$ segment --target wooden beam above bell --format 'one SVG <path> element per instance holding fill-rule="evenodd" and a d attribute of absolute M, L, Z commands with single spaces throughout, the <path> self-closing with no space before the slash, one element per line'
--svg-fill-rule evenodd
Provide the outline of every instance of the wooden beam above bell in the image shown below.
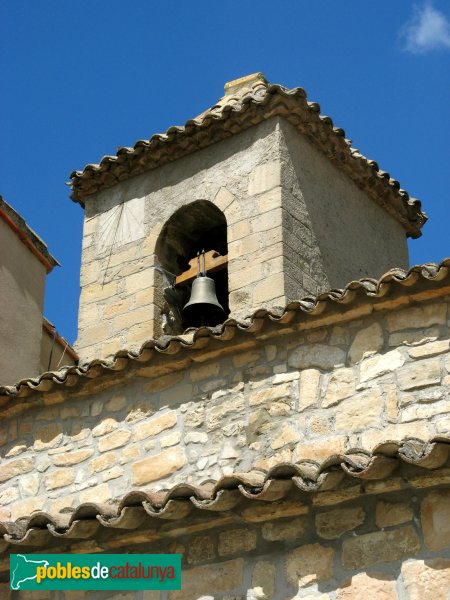
<path fill-rule="evenodd" d="M 213 249 L 204 253 L 205 261 L 205 269 L 207 273 L 212 273 L 226 268 L 228 261 L 227 255 L 223 256 Z M 197 277 L 198 271 L 198 258 L 194 257 L 189 262 L 190 268 L 176 277 L 175 281 L 176 285 L 185 285 L 192 282 Z"/>

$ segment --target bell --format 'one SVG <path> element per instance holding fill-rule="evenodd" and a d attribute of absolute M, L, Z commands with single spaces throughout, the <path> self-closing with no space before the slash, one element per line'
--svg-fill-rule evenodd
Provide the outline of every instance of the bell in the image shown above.
<path fill-rule="evenodd" d="M 186 304 L 183 309 L 183 313 L 189 324 L 197 327 L 202 325 L 213 326 L 218 324 L 223 319 L 224 310 L 217 298 L 216 294 L 215 283 L 213 279 L 204 275 L 200 275 L 193 281 L 190 300 Z"/>

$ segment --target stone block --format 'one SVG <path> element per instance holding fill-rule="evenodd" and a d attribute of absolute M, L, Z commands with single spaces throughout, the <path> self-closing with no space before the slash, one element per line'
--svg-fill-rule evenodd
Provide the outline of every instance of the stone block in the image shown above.
<path fill-rule="evenodd" d="M 109 468 L 116 462 L 116 455 L 112 452 L 108 452 L 97 457 L 92 460 L 90 464 L 91 467 L 94 472 L 99 472 Z"/>
<path fill-rule="evenodd" d="M 5 489 L 0 492 L 0 506 L 4 506 L 9 504 L 12 502 L 16 501 L 19 497 L 19 493 L 17 488 L 15 487 L 10 487 Z"/>
<path fill-rule="evenodd" d="M 134 444 L 126 447 L 123 449 L 120 460 L 120 464 L 125 464 L 132 461 L 140 456 L 140 447 L 138 444 Z"/>
<path fill-rule="evenodd" d="M 220 368 L 220 363 L 210 363 L 201 366 L 195 369 L 192 369 L 189 374 L 191 381 L 196 382 L 218 376 Z"/>
<path fill-rule="evenodd" d="M 75 478 L 75 473 L 74 469 L 68 468 L 61 468 L 51 472 L 45 477 L 44 481 L 45 487 L 48 491 L 60 488 L 69 486 L 74 482 Z"/>
<path fill-rule="evenodd" d="M 298 429 L 288 424 L 284 424 L 281 428 L 277 435 L 270 445 L 273 450 L 277 450 L 289 444 L 289 445 L 294 444 L 302 438 Z"/>
<path fill-rule="evenodd" d="M 169 600 L 198 600 L 202 596 L 210 594 L 212 590 L 215 595 L 224 592 L 228 592 L 231 590 L 240 588 L 242 584 L 244 569 L 244 560 L 241 558 L 223 562 L 204 565 L 183 571 L 183 589 L 179 591 L 172 591 L 168 593 Z"/>
<path fill-rule="evenodd" d="M 425 422 L 415 422 L 389 425 L 377 430 L 369 430 L 362 433 L 361 438 L 361 444 L 364 449 L 371 450 L 377 445 L 386 441 L 401 441 L 408 437 L 414 437 L 426 441 L 431 438 L 431 430 L 429 425 Z"/>
<path fill-rule="evenodd" d="M 195 564 L 207 561 L 215 558 L 216 554 L 215 553 L 213 540 L 212 540 L 211 536 L 205 535 L 193 537 L 191 543 L 190 541 L 187 557 L 187 562 L 190 564 Z"/>
<path fill-rule="evenodd" d="M 171 428 L 175 426 L 177 422 L 177 416 L 176 411 L 169 411 L 169 412 L 154 415 L 150 420 L 137 426 L 135 430 L 135 439 L 139 441 L 158 434 L 163 431 Z"/>
<path fill-rule="evenodd" d="M 334 433 L 334 425 L 332 415 L 329 415 L 327 411 L 317 414 L 313 414 L 305 419 L 307 425 L 306 429 L 308 437 L 314 437 L 329 436 Z"/>
<path fill-rule="evenodd" d="M 232 225 L 229 230 L 228 247 L 229 254 L 236 256 L 241 256 L 243 252 L 233 252 L 233 248 L 230 249 L 230 240 L 232 244 L 233 242 L 245 238 L 251 234 L 252 230 L 251 225 L 251 221 L 246 220 L 242 220 Z M 251 251 L 257 250 L 257 246 L 252 249 Z"/>
<path fill-rule="evenodd" d="M 253 299 L 252 297 L 253 307 L 259 307 L 262 305 L 275 305 L 275 300 L 284 294 L 284 274 L 280 272 L 271 275 L 267 277 L 262 281 L 256 285 L 253 291 Z"/>
<path fill-rule="evenodd" d="M 436 415 L 448 413 L 450 412 L 450 405 L 447 399 L 442 401 L 423 405 L 410 405 L 401 411 L 400 420 L 401 422 L 405 422 L 421 420 L 429 420 Z"/>
<path fill-rule="evenodd" d="M 404 365 L 405 358 L 401 352 L 397 349 L 388 352 L 383 355 L 376 355 L 372 357 L 364 359 L 361 363 L 360 368 L 360 381 L 363 382 L 382 376 L 397 370 Z"/>
<path fill-rule="evenodd" d="M 250 406 L 260 405 L 273 402 L 273 401 L 285 398 L 289 399 L 291 395 L 291 385 L 288 381 L 288 383 L 282 384 L 276 386 L 270 387 L 266 387 L 258 390 L 252 393 L 249 398 L 249 402 Z"/>
<path fill-rule="evenodd" d="M 131 274 L 124 278 L 125 286 L 126 291 L 127 295 L 132 295 L 140 291 L 148 288 L 152 288 L 154 284 L 154 268 L 147 268 L 133 274 Z"/>
<path fill-rule="evenodd" d="M 102 504 L 108 502 L 111 498 L 111 494 L 109 486 L 107 483 L 104 483 L 99 485 L 92 487 L 80 493 L 80 503 L 89 503 Z"/>
<path fill-rule="evenodd" d="M 377 526 L 381 528 L 389 527 L 411 521 L 413 518 L 413 511 L 407 502 L 393 502 L 379 501 L 376 505 L 375 521 Z"/>
<path fill-rule="evenodd" d="M 115 317 L 119 315 L 123 315 L 129 312 L 132 306 L 132 298 L 129 297 L 124 299 L 115 299 L 115 301 L 110 304 L 105 305 L 103 309 L 103 318 L 108 320 Z"/>
<path fill-rule="evenodd" d="M 375 388 L 371 388 L 351 398 L 341 402 L 336 411 L 336 432 L 353 432 L 365 429 L 372 426 L 381 426 L 382 422 L 381 419 L 384 406 L 383 400 L 380 391 Z"/>
<path fill-rule="evenodd" d="M 317 514 L 315 518 L 315 526 L 318 535 L 324 539 L 330 540 L 338 538 L 346 532 L 356 528 L 364 522 L 365 518 L 365 511 L 360 507 L 354 508 L 339 508 Z"/>
<path fill-rule="evenodd" d="M 404 329 L 421 328 L 429 327 L 432 325 L 444 325 L 446 320 L 447 306 L 443 303 L 415 307 L 405 308 L 400 311 L 386 314 L 386 321 L 388 330 L 392 332 Z"/>
<path fill-rule="evenodd" d="M 16 456 L 19 455 L 27 450 L 27 445 L 18 443 L 10 448 L 10 449 L 5 455 L 6 458 L 11 458 Z M 5 442 L 6 444 L 6 439 Z"/>
<path fill-rule="evenodd" d="M 204 423 L 205 417 L 205 409 L 203 403 L 194 404 L 190 402 L 188 411 L 184 418 L 184 423 L 185 427 L 189 427 L 193 428 L 196 427 L 200 427 Z"/>
<path fill-rule="evenodd" d="M 430 342 L 417 346 L 408 349 L 408 353 L 411 358 L 423 358 L 435 356 L 442 353 L 450 351 L 449 340 L 443 340 L 439 341 L 434 341 Z"/>
<path fill-rule="evenodd" d="M 62 497 L 58 498 L 51 502 L 50 509 L 50 514 L 55 515 L 58 513 L 63 511 L 63 509 L 70 508 L 73 506 L 76 497 L 72 496 L 65 495 Z"/>
<path fill-rule="evenodd" d="M 317 405 L 318 396 L 320 387 L 320 371 L 316 369 L 305 369 L 300 373 L 299 384 L 299 397 L 298 410 L 300 412 L 310 407 Z"/>
<path fill-rule="evenodd" d="M 131 431 L 123 429 L 119 429 L 101 438 L 98 443 L 98 448 L 100 452 L 104 452 L 119 448 L 127 444 L 131 437 Z"/>
<path fill-rule="evenodd" d="M 208 441 L 208 437 L 207 433 L 203 432 L 191 431 L 187 433 L 186 433 L 184 438 L 184 442 L 185 444 L 192 443 L 204 444 Z"/>
<path fill-rule="evenodd" d="M 19 481 L 20 488 L 22 492 L 22 496 L 26 497 L 29 496 L 35 496 L 38 492 L 40 483 L 40 479 L 39 474 L 34 473 L 32 474 L 26 475 L 20 478 L 20 483 Z"/>
<path fill-rule="evenodd" d="M 414 529 L 410 526 L 406 526 L 395 530 L 374 532 L 347 539 L 342 542 L 342 565 L 346 570 L 363 569 L 372 565 L 384 562 L 390 562 L 402 559 L 416 555 L 420 549 L 420 542 Z"/>
<path fill-rule="evenodd" d="M 148 327 L 149 315 L 149 311 L 148 307 L 142 307 L 132 311 L 128 311 L 115 317 L 113 323 L 113 330 L 115 334 L 123 330 L 127 330 L 126 332 L 128 338 L 128 332 L 131 327 L 142 324 L 145 324 L 145 327 Z"/>
<path fill-rule="evenodd" d="M 214 199 L 214 204 L 223 212 L 228 208 L 235 199 L 233 194 L 225 187 L 221 187 L 217 193 Z"/>
<path fill-rule="evenodd" d="M 100 424 L 93 428 L 92 433 L 93 436 L 96 437 L 102 436 L 109 433 L 117 428 L 119 424 L 115 419 L 111 418 L 107 418 L 102 420 Z"/>
<path fill-rule="evenodd" d="M 220 427 L 224 419 L 229 417 L 234 413 L 240 414 L 240 413 L 244 414 L 245 402 L 244 395 L 240 393 L 231 398 L 225 398 L 222 400 L 220 405 L 213 407 L 206 412 L 206 423 L 208 431 L 212 431 Z"/>
<path fill-rule="evenodd" d="M 277 570 L 275 564 L 267 561 L 257 561 L 253 569 L 252 576 L 252 588 L 260 588 L 262 592 L 261 598 L 264 600 L 271 600 L 274 596 L 276 588 L 276 576 Z"/>
<path fill-rule="evenodd" d="M 295 451 L 296 462 L 303 460 L 313 460 L 320 463 L 335 454 L 339 455 L 345 452 L 346 437 L 341 435 L 339 436 L 332 436 L 309 442 L 303 442 L 297 445 Z"/>
<path fill-rule="evenodd" d="M 326 344 L 303 344 L 291 351 L 288 358 L 288 363 L 291 368 L 304 369 L 316 368 L 324 370 L 329 370 L 340 364 L 344 363 L 346 358 L 345 352 L 338 347 L 331 347 Z"/>
<path fill-rule="evenodd" d="M 179 443 L 181 438 L 181 435 L 179 431 L 173 431 L 173 432 L 161 438 L 160 444 L 161 448 L 170 447 L 175 445 Z"/>
<path fill-rule="evenodd" d="M 11 520 L 14 521 L 22 517 L 28 517 L 35 511 L 40 510 L 44 510 L 44 506 L 46 501 L 46 497 L 42 496 L 38 497 L 35 497 L 24 500 L 19 501 L 15 503 L 11 506 Z"/>
<path fill-rule="evenodd" d="M 366 573 L 358 573 L 354 575 L 349 579 L 341 583 L 337 591 L 336 600 L 397 600 L 396 581 L 393 575 L 381 572 L 368 572 Z"/>
<path fill-rule="evenodd" d="M 52 423 L 38 429 L 35 434 L 34 450 L 40 451 L 56 447 L 60 444 L 63 438 L 62 426 L 56 423 Z"/>
<path fill-rule="evenodd" d="M 257 200 L 258 211 L 259 215 L 274 209 L 281 208 L 282 204 L 282 192 L 281 187 L 275 187 L 269 191 L 260 195 Z"/>
<path fill-rule="evenodd" d="M 277 160 L 256 166 L 249 176 L 248 191 L 248 195 L 253 196 L 268 191 L 277 186 L 281 186 L 281 163 Z"/>
<path fill-rule="evenodd" d="M 220 556 L 227 556 L 238 553 L 251 551 L 256 548 L 257 542 L 257 535 L 255 531 L 245 528 L 237 528 L 219 533 L 218 552 Z"/>
<path fill-rule="evenodd" d="M 242 510 L 240 515 L 245 521 L 255 523 L 264 522 L 285 517 L 294 517 L 298 515 L 302 515 L 307 514 L 309 509 L 307 505 L 299 501 L 277 501 L 266 504 L 251 506 Z"/>
<path fill-rule="evenodd" d="M 144 385 L 144 392 L 156 393 L 164 389 L 175 385 L 179 383 L 183 380 L 184 376 L 184 372 L 182 371 L 170 373 L 155 378 L 155 371 L 153 367 L 144 367 L 138 371 L 138 377 L 149 377 L 153 379 Z"/>
<path fill-rule="evenodd" d="M 249 352 L 240 353 L 232 356 L 232 363 L 235 368 L 241 368 L 249 365 L 254 364 L 259 361 L 262 357 L 262 351 L 247 351 Z"/>
<path fill-rule="evenodd" d="M 286 553 L 284 562 L 286 576 L 288 581 L 291 586 L 303 588 L 315 583 L 328 580 L 333 576 L 333 569 L 334 549 L 317 544 L 309 544 L 294 549 Z"/>
<path fill-rule="evenodd" d="M 438 357 L 417 361 L 407 365 L 397 373 L 397 378 L 399 386 L 401 390 L 410 390 L 417 389 L 422 387 L 434 385 L 439 383 L 441 379 L 441 369 L 440 360 Z"/>
<path fill-rule="evenodd" d="M 352 395 L 355 391 L 355 374 L 352 368 L 341 368 L 343 369 L 338 369 L 333 373 L 331 375 L 324 398 L 323 399 L 321 405 L 324 408 L 335 405 L 344 399 Z"/>
<path fill-rule="evenodd" d="M 93 455 L 94 449 L 89 448 L 60 453 L 52 457 L 53 464 L 56 466 L 68 466 L 78 464 L 86 460 Z"/>
<path fill-rule="evenodd" d="M 119 478 L 119 477 L 123 476 L 124 472 L 124 470 L 118 466 L 116 466 L 104 472 L 102 478 L 104 482 Z"/>
<path fill-rule="evenodd" d="M 422 502 L 421 509 L 421 520 L 425 543 L 428 549 L 434 551 L 438 551 L 450 547 L 450 490 L 437 490 L 429 493 Z"/>
<path fill-rule="evenodd" d="M 353 340 L 349 350 L 349 360 L 352 365 L 363 358 L 364 353 L 369 352 L 377 352 L 382 349 L 384 341 L 383 331 L 381 327 L 378 323 L 373 323 L 373 324 L 357 332 Z"/>
<path fill-rule="evenodd" d="M 77 350 L 82 351 L 85 349 L 100 343 L 106 340 L 110 337 L 110 322 L 102 322 L 102 323 L 95 325 L 85 329 L 81 330 L 76 345 Z M 80 297 L 80 303 L 82 300 Z"/>
<path fill-rule="evenodd" d="M 262 527 L 262 535 L 265 540 L 272 541 L 294 540 L 302 537 L 306 532 L 308 528 L 308 519 L 304 516 L 285 520 L 280 520 L 264 523 Z"/>
<path fill-rule="evenodd" d="M 433 558 L 435 559 L 417 560 L 408 561 L 402 564 L 401 569 L 404 587 L 408 595 L 408 600 L 423 600 L 427 598 L 438 600 L 448 600 L 450 588 L 450 559 L 446 558 Z"/>
<path fill-rule="evenodd" d="M 0 483 L 8 480 L 16 476 L 20 476 L 33 470 L 33 459 L 30 457 L 23 458 L 15 459 L 0 466 Z"/>
<path fill-rule="evenodd" d="M 184 451 L 180 447 L 175 447 L 164 451 L 154 456 L 135 462 L 132 466 L 132 474 L 133 484 L 138 485 L 144 485 L 167 477 L 184 466 L 187 461 Z"/>
<path fill-rule="evenodd" d="M 409 330 L 396 332 L 389 334 L 388 344 L 390 347 L 394 346 L 423 344 L 427 342 L 436 340 L 440 334 L 439 327 L 437 326 L 424 329 Z"/>

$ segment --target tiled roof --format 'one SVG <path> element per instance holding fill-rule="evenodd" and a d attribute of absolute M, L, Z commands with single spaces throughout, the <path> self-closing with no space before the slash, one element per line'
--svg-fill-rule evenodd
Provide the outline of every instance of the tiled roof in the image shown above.
<path fill-rule="evenodd" d="M 74 541 L 96 537 L 106 530 L 121 530 L 143 528 L 157 528 L 164 522 L 184 519 L 187 515 L 201 512 L 205 515 L 227 511 L 239 514 L 244 507 L 257 506 L 259 502 L 269 503 L 291 498 L 300 500 L 314 493 L 338 490 L 345 492 L 352 480 L 360 480 L 362 484 L 373 481 L 386 479 L 397 469 L 402 479 L 402 487 L 410 487 L 408 480 L 429 470 L 437 469 L 447 464 L 450 452 L 450 437 L 439 436 L 427 442 L 414 438 L 407 438 L 400 442 L 386 441 L 369 452 L 361 449 L 354 449 L 342 454 L 331 456 L 320 464 L 311 460 L 305 460 L 298 463 L 282 463 L 275 466 L 264 476 L 260 471 L 233 475 L 224 477 L 215 483 L 197 486 L 179 484 L 167 491 L 156 492 L 146 491 L 132 491 L 119 500 L 106 505 L 86 503 L 55 517 L 39 510 L 14 522 L 0 522 L 0 534 L 4 541 L 4 550 L 8 548 L 13 552 L 15 547 L 45 547 L 57 541 Z"/>
<path fill-rule="evenodd" d="M 55 342 L 62 348 L 65 353 L 67 353 L 74 362 L 77 363 L 79 359 L 78 355 L 65 338 L 58 333 L 54 324 L 49 321 L 46 317 L 43 317 L 43 328 L 47 333 L 51 337 L 55 336 Z"/>
<path fill-rule="evenodd" d="M 49 273 L 55 266 L 59 266 L 58 262 L 50 253 L 45 243 L 29 226 L 20 214 L 0 196 L 0 217 L 14 232 L 44 266 Z"/>
<path fill-rule="evenodd" d="M 280 310 L 259 309 L 244 321 L 229 319 L 219 326 L 195 328 L 183 335 L 175 336 L 164 336 L 146 341 L 138 351 L 119 350 L 108 360 L 95 359 L 84 365 L 67 367 L 58 371 L 45 373 L 36 378 L 23 379 L 13 386 L 0 386 L 0 407 L 13 397 L 19 398 L 28 396 L 34 391 L 47 393 L 59 385 L 73 386 L 80 381 L 100 377 L 115 371 L 122 371 L 137 363 L 147 363 L 159 355 L 169 355 L 201 349 L 213 342 L 229 343 L 236 335 L 261 335 L 266 325 L 273 323 L 283 329 L 315 317 L 319 318 L 336 313 L 341 314 L 361 303 L 372 304 L 375 309 L 384 309 L 387 300 L 400 294 L 406 301 L 409 295 L 415 295 L 414 302 L 422 299 L 421 293 L 426 289 L 432 293 L 444 287 L 450 295 L 450 257 L 438 263 L 429 263 L 412 267 L 408 271 L 398 268 L 390 270 L 379 279 L 365 278 L 351 282 L 342 289 L 335 289 L 313 297 L 290 303 Z"/>
<path fill-rule="evenodd" d="M 195 118 L 187 121 L 184 126 L 172 126 L 163 134 L 155 134 L 148 140 L 138 140 L 132 148 L 120 146 L 116 155 L 103 157 L 99 164 L 89 164 L 81 171 L 75 171 L 71 173 L 72 199 L 83 205 L 84 199 L 91 194 L 149 170 L 153 169 L 222 140 L 272 117 L 281 116 L 285 118 L 327 156 L 377 202 L 402 224 L 409 236 L 420 237 L 420 230 L 427 217 L 421 210 L 421 202 L 411 197 L 390 174 L 380 169 L 375 161 L 367 158 L 351 146 L 351 141 L 345 138 L 344 130 L 334 126 L 331 117 L 320 115 L 320 104 L 306 101 L 306 92 L 301 88 L 288 89 L 280 85 L 268 83 L 261 73 L 255 74 L 226 84 L 224 96 L 213 106 Z"/>

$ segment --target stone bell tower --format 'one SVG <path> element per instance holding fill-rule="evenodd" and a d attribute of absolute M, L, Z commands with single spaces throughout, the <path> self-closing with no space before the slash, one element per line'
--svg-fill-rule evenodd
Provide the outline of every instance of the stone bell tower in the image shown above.
<path fill-rule="evenodd" d="M 191 324 L 183 320 L 182 307 L 189 297 L 197 251 L 206 250 L 208 272 L 215 279 L 218 298 L 225 310 L 224 318 L 244 319 L 259 308 L 282 309 L 288 302 L 344 285 L 355 278 L 378 277 L 394 266 L 408 266 L 407 236 L 418 237 L 425 218 L 418 201 L 410 198 L 388 174 L 351 147 L 342 129 L 334 128 L 330 117 L 319 116 L 319 105 L 307 101 L 304 90 L 272 85 L 259 73 L 227 83 L 224 96 L 211 108 L 181 127 L 171 127 L 166 133 L 118 150 L 117 156 L 103 158 L 101 163 L 72 174 L 73 199 L 85 208 L 78 338 L 76 346 L 82 361 L 106 357 L 123 348 L 131 350 L 162 334 L 179 335 Z"/>

